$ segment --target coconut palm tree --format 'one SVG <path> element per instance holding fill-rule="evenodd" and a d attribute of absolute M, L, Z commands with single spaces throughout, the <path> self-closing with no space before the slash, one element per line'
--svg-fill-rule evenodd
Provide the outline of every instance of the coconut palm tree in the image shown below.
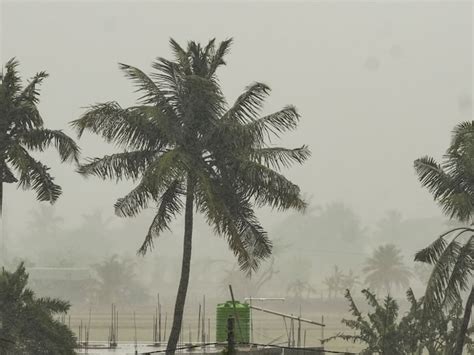
<path fill-rule="evenodd" d="M 17 70 L 18 60 L 12 59 L 5 64 L 5 73 L 0 74 L 0 221 L 2 216 L 3 198 L 3 183 L 16 183 L 23 188 L 35 190 L 38 201 L 48 201 L 53 204 L 61 194 L 61 187 L 54 182 L 54 178 L 50 175 L 48 167 L 30 155 L 29 151 L 43 151 L 51 146 L 55 147 L 59 153 L 61 161 L 77 161 L 79 153 L 79 148 L 73 140 L 60 130 L 52 130 L 44 128 L 44 122 L 38 110 L 39 94 L 38 87 L 48 75 L 44 72 L 38 72 L 24 87 L 21 83 L 21 79 Z"/>
<path fill-rule="evenodd" d="M 130 193 L 116 202 L 115 209 L 118 216 L 134 216 L 149 205 L 157 205 L 157 211 L 139 253 L 144 254 L 152 247 L 154 238 L 169 227 L 173 218 L 184 210 L 184 242 L 181 275 L 176 299 L 173 323 L 169 338 L 167 352 L 173 354 L 179 337 L 190 272 L 194 211 L 202 213 L 218 235 L 224 236 L 237 258 L 241 268 L 249 272 L 257 269 L 260 262 L 271 255 L 271 242 L 253 211 L 255 207 L 266 205 L 279 209 L 294 208 L 301 211 L 305 206 L 299 188 L 280 173 L 281 169 L 306 160 L 310 154 L 307 147 L 287 149 L 270 145 L 267 139 L 296 128 L 299 117 L 294 107 L 290 106 L 270 115 L 260 116 L 262 105 L 270 90 L 268 86 L 258 83 L 251 84 L 232 106 L 228 107 L 221 91 L 216 73 L 218 68 L 225 64 L 224 58 L 230 48 L 231 40 L 222 41 L 217 47 L 213 39 L 205 46 L 190 41 L 185 50 L 171 38 L 170 43 L 175 57 L 173 61 L 159 57 L 152 65 L 155 71 L 150 77 L 137 68 L 124 64 L 119 64 L 127 77 L 135 83 L 141 96 L 137 106 L 123 108 L 115 101 L 92 106 L 82 117 L 72 123 L 81 136 L 86 129 L 123 148 L 122 152 L 90 160 L 79 169 L 81 174 L 98 176 L 104 179 L 119 179 L 129 178 L 139 183 Z"/>
<path fill-rule="evenodd" d="M 474 229 L 470 227 L 457 227 L 443 234 L 429 246 L 416 254 L 415 260 L 434 265 L 426 290 L 425 301 L 429 306 L 450 306 L 460 298 L 463 292 L 468 292 L 463 321 L 458 337 L 454 355 L 460 355 L 464 346 L 464 340 L 469 324 L 474 298 L 474 283 L 472 278 L 474 266 Z M 433 195 L 434 199 L 450 218 L 472 226 L 474 210 L 474 121 L 462 123 L 456 126 L 453 132 L 453 138 L 441 164 L 436 162 L 433 158 L 426 156 L 415 161 L 414 165 L 420 181 Z"/>
<path fill-rule="evenodd" d="M 368 258 L 366 262 L 366 266 L 362 270 L 368 274 L 365 279 L 365 281 L 369 286 L 369 287 L 375 290 L 384 290 L 387 294 L 391 293 L 393 286 L 404 288 L 408 286 L 409 280 L 411 274 L 407 267 L 404 265 L 400 250 L 394 244 L 386 244 L 388 245 L 379 246 L 373 253 L 372 257 Z"/>

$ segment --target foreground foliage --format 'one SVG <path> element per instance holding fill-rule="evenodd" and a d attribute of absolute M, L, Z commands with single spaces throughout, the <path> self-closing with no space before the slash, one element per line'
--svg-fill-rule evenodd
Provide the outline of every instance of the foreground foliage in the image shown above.
<path fill-rule="evenodd" d="M 24 265 L 20 264 L 14 272 L 9 272 L 3 269 L 0 275 L 0 355 L 24 355 L 37 354 L 62 355 L 75 354 L 74 350 L 76 339 L 68 327 L 57 320 L 54 316 L 66 313 L 70 306 L 67 302 L 51 298 L 39 298 L 27 287 L 28 277 Z"/>
<path fill-rule="evenodd" d="M 2 205 L 3 183 L 18 183 L 20 187 L 35 190 L 38 200 L 43 201 L 55 202 L 61 193 L 61 187 L 54 182 L 54 178 L 50 175 L 48 167 L 31 156 L 29 151 L 43 151 L 51 146 L 57 149 L 62 161 L 76 161 L 79 154 L 79 149 L 75 142 L 61 130 L 54 130 L 46 129 L 42 118 L 38 110 L 39 96 L 38 87 L 49 74 L 40 71 L 24 87 L 21 83 L 21 79 L 17 70 L 18 61 L 12 59 L 5 64 L 6 72 L 0 75 L 0 215 Z"/>
<path fill-rule="evenodd" d="M 453 354 L 461 355 L 464 343 L 465 335 L 468 329 L 474 300 L 474 281 L 473 277 L 474 265 L 474 229 L 470 227 L 457 227 L 443 234 L 430 245 L 416 254 L 415 260 L 434 265 L 426 290 L 426 304 L 431 307 L 448 307 L 460 301 L 464 292 L 468 292 L 464 313 L 463 322 L 459 328 L 458 339 Z M 415 168 L 421 182 L 433 194 L 434 198 L 452 219 L 472 225 L 474 209 L 474 121 L 462 123 L 455 127 L 452 140 L 441 164 L 430 157 L 424 157 L 415 161 Z"/>
<path fill-rule="evenodd" d="M 365 344 L 366 348 L 360 353 L 364 355 L 376 354 L 391 355 L 415 355 L 422 354 L 424 350 L 430 355 L 444 355 L 453 354 L 458 333 L 463 321 L 462 316 L 462 304 L 458 302 L 446 312 L 439 308 L 424 308 L 423 298 L 417 300 L 411 290 L 407 290 L 407 298 L 410 304 L 410 310 L 399 320 L 399 305 L 390 295 L 386 296 L 382 303 L 378 300 L 375 294 L 365 288 L 362 292 L 372 310 L 365 315 L 361 312 L 355 303 L 348 289 L 345 296 L 349 303 L 351 313 L 355 319 L 343 319 L 343 323 L 349 328 L 353 330 L 355 334 L 351 335 L 341 333 L 324 340 L 326 342 L 337 339 Z M 465 338 L 465 343 L 472 347 L 473 342 L 469 335 L 474 334 L 474 328 L 470 327 Z"/>

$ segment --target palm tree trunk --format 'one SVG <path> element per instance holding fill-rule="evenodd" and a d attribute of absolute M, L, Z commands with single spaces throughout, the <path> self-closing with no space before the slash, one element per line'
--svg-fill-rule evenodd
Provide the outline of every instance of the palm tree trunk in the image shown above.
<path fill-rule="evenodd" d="M 464 344 L 465 339 L 471 316 L 472 309 L 474 301 L 474 287 L 472 287 L 465 307 L 463 319 L 458 335 L 453 355 L 462 355 Z"/>
<path fill-rule="evenodd" d="M 192 246 L 193 217 L 194 179 L 188 174 L 186 195 L 185 216 L 184 238 L 181 276 L 177 294 L 174 312 L 174 317 L 172 326 L 168 341 L 166 355 L 174 355 L 182 327 L 182 321 L 189 280 Z"/>

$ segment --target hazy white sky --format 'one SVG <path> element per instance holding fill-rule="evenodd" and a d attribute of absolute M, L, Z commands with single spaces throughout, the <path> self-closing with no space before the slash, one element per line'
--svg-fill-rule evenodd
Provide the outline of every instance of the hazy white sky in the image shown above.
<path fill-rule="evenodd" d="M 215 36 L 219 41 L 233 36 L 235 41 L 226 67 L 219 73 L 226 94 L 230 102 L 252 81 L 263 81 L 274 89 L 266 109 L 271 112 L 287 104 L 295 104 L 302 115 L 300 129 L 279 143 L 289 146 L 308 144 L 314 154 L 307 164 L 287 172 L 318 205 L 341 200 L 352 206 L 368 223 L 378 218 L 388 209 L 398 209 L 407 217 L 439 215 L 439 211 L 428 193 L 420 187 L 412 167 L 413 159 L 426 154 L 440 158 L 449 142 L 451 130 L 456 123 L 472 118 L 472 4 L 468 2 L 314 2 L 175 2 L 85 2 L 1 1 L 1 63 L 16 55 L 21 62 L 21 73 L 25 79 L 41 69 L 51 74 L 43 85 L 40 108 L 48 127 L 69 130 L 68 122 L 79 117 L 88 104 L 115 99 L 125 106 L 133 103 L 136 96 L 131 85 L 118 70 L 117 62 L 128 63 L 148 71 L 152 60 L 158 56 L 169 57 L 168 39 L 172 37 L 182 43 L 188 40 L 205 41 Z M 60 165 L 56 156 L 50 152 L 40 155 L 52 168 L 65 193 L 58 203 L 59 213 L 74 224 L 81 214 L 101 208 L 111 215 L 113 202 L 131 186 L 126 183 L 116 185 L 91 178 L 86 180 L 75 174 L 72 166 Z M 9 228 L 17 228 L 35 203 L 33 193 L 21 191 L 10 185 L 6 190 L 6 210 Z M 95 137 L 87 136 L 80 141 L 84 157 L 102 155 L 113 150 Z M 269 228 L 278 219 L 266 211 L 263 219 Z"/>

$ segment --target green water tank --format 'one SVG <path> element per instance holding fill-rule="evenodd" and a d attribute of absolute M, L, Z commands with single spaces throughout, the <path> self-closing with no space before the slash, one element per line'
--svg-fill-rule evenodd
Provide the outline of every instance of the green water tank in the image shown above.
<path fill-rule="evenodd" d="M 234 309 L 232 301 L 228 301 L 217 305 L 216 316 L 216 342 L 227 342 L 227 321 L 230 315 L 235 318 L 236 313 L 239 320 L 234 322 L 235 326 L 234 333 L 236 343 L 237 342 L 249 343 L 250 327 L 250 308 L 248 304 L 235 301 L 235 311 Z"/>

